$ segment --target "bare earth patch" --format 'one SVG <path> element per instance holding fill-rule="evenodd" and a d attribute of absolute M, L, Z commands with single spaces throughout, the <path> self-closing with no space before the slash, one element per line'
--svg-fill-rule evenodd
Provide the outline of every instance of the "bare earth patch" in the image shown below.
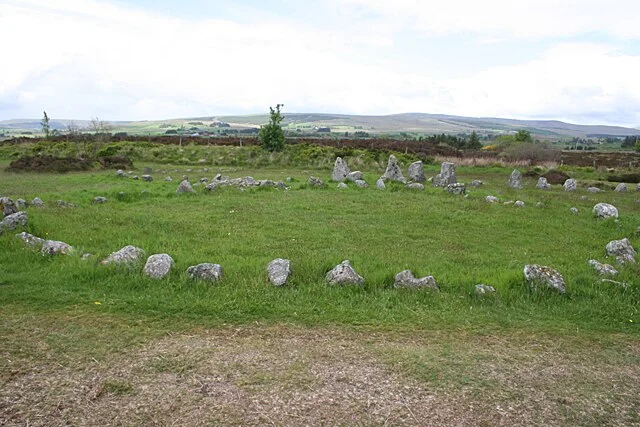
<path fill-rule="evenodd" d="M 115 352 L 102 361 L 92 360 L 61 364 L 46 356 L 47 348 L 42 348 L 41 357 L 27 357 L 18 362 L 10 353 L 3 353 L 3 371 L 0 393 L 0 425 L 174 425 L 185 426 L 212 425 L 463 425 L 630 425 L 639 423 L 640 399 L 640 344 L 626 336 L 617 341 L 589 344 L 510 333 L 482 336 L 426 331 L 400 333 L 258 325 L 214 329 L 166 336 L 124 354 Z M 11 370 L 16 363 L 22 367 Z"/>

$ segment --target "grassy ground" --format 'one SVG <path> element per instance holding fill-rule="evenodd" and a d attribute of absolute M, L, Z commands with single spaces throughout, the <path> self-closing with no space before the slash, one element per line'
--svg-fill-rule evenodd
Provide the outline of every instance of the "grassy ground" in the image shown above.
<path fill-rule="evenodd" d="M 10 425 L 92 424 L 94 418 L 115 425 L 181 424 L 315 424 L 416 425 L 431 419 L 434 424 L 488 425 L 539 424 L 589 425 L 638 423 L 639 301 L 638 267 L 625 267 L 617 279 L 629 283 L 628 288 L 602 283 L 586 262 L 593 257 L 605 262 L 604 246 L 611 240 L 628 237 L 637 248 L 640 211 L 637 192 L 589 194 L 583 188 L 574 193 L 535 190 L 531 180 L 521 192 L 505 188 L 509 170 L 498 168 L 460 168 L 460 180 L 482 179 L 486 184 L 463 199 L 431 187 L 420 193 L 393 186 L 383 192 L 372 189 L 306 189 L 305 181 L 311 172 L 298 169 L 220 169 L 188 173 L 193 182 L 221 171 L 226 175 L 276 179 L 292 176 L 291 190 L 223 190 L 176 196 L 177 180 L 187 169 L 153 165 L 156 180 L 150 183 L 117 178 L 113 172 L 49 175 L 0 173 L 0 194 L 29 200 L 38 195 L 48 204 L 44 209 L 29 208 L 29 233 L 74 244 L 79 255 L 49 259 L 26 248 L 11 233 L 0 236 L 0 264 L 2 376 L 0 412 Z M 177 263 L 169 278 L 157 281 L 142 277 L 138 268 L 120 269 L 98 266 L 98 260 L 129 243 L 143 248 L 149 254 L 167 252 Z M 522 268 L 530 262 L 556 267 L 567 280 L 567 295 L 531 292 L 523 283 Z M 329 288 L 322 282 L 326 271 L 346 258 L 367 281 L 359 288 Z M 418 275 L 434 275 L 442 292 L 392 290 L 393 275 L 408 267 Z M 188 281 L 185 268 L 201 262 L 221 263 L 226 278 L 216 287 Z M 292 259 L 291 285 L 279 290 L 266 285 L 265 264 L 276 256 Z M 596 202 L 614 203 L 622 214 L 618 222 L 595 221 L 590 210 Z M 497 294 L 486 299 L 473 296 L 473 286 L 479 282 L 496 286 Z M 483 202 L 488 194 L 527 203 L 524 208 Z M 598 177 L 588 170 L 571 171 L 583 182 Z M 75 208 L 58 208 L 54 202 L 59 199 L 78 204 Z M 105 205 L 90 204 L 95 195 L 109 198 Z M 381 171 L 369 170 L 365 177 L 372 184 Z M 82 252 L 95 253 L 94 261 L 79 260 Z M 327 180 L 330 171 L 312 171 Z M 170 184 L 161 180 L 166 174 L 175 178 Z M 568 212 L 575 205 L 578 215 Z"/>

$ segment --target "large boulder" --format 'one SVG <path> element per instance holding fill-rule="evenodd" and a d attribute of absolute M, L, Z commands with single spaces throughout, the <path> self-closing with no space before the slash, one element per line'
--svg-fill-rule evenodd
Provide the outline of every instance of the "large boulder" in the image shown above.
<path fill-rule="evenodd" d="M 409 166 L 408 171 L 408 175 L 410 180 L 416 182 L 421 183 L 425 182 L 426 178 L 425 176 L 423 162 L 421 161 L 416 161 Z"/>
<path fill-rule="evenodd" d="M 606 245 L 606 251 L 609 256 L 614 256 L 619 264 L 636 263 L 635 257 L 637 253 L 627 238 L 625 238 L 621 240 L 614 240 L 610 242 Z"/>
<path fill-rule="evenodd" d="M 537 265 L 526 265 L 524 268 L 524 276 L 526 281 L 532 289 L 537 289 L 543 287 L 554 289 L 561 293 L 565 293 L 565 282 L 563 276 L 557 271 L 549 267 Z"/>
<path fill-rule="evenodd" d="M 347 285 L 360 285 L 364 283 L 364 278 L 358 274 L 355 270 L 351 265 L 349 260 L 346 260 L 339 264 L 327 273 L 325 279 L 329 285 L 338 285 L 342 286 Z"/>
<path fill-rule="evenodd" d="M 618 218 L 618 211 L 616 207 L 610 204 L 604 203 L 597 203 L 593 209 L 593 213 L 596 217 L 601 219 Z"/>
<path fill-rule="evenodd" d="M 341 182 L 346 179 L 350 172 L 347 164 L 341 157 L 337 157 L 334 166 L 332 174 L 332 180 L 337 182 Z"/>
<path fill-rule="evenodd" d="M 508 186 L 511 188 L 517 189 L 521 189 L 523 188 L 522 177 L 522 173 L 518 170 L 513 170 L 508 181 Z"/>
<path fill-rule="evenodd" d="M 34 248 L 38 248 L 42 246 L 46 240 L 33 235 L 26 232 L 22 232 L 17 234 L 16 233 L 15 237 L 21 239 L 26 245 Z"/>
<path fill-rule="evenodd" d="M 394 155 L 390 155 L 388 161 L 387 167 L 385 172 L 382 178 L 386 180 L 397 181 L 402 183 L 406 183 L 406 179 L 405 179 L 399 166 L 396 158 Z"/>
<path fill-rule="evenodd" d="M 603 275 L 616 275 L 619 273 L 618 272 L 612 265 L 608 264 L 603 264 L 598 261 L 594 259 L 588 261 L 588 264 L 594 268 L 598 274 Z"/>
<path fill-rule="evenodd" d="M 536 187 L 538 189 L 547 189 L 551 188 L 551 184 L 548 183 L 547 178 L 540 176 L 542 177 L 539 177 Z"/>
<path fill-rule="evenodd" d="M 457 178 L 455 172 L 455 164 L 448 162 L 443 162 L 441 165 L 441 171 L 436 176 L 433 180 L 433 186 L 440 187 L 447 187 L 448 185 L 457 183 Z"/>
<path fill-rule="evenodd" d="M 167 276 L 170 272 L 174 264 L 172 257 L 167 254 L 155 254 L 148 257 L 147 261 L 143 269 L 144 274 L 154 279 L 161 279 Z"/>
<path fill-rule="evenodd" d="M 179 185 L 176 190 L 177 195 L 178 194 L 187 193 L 195 193 L 195 191 L 189 181 L 185 179 L 185 180 L 181 181 Z"/>
<path fill-rule="evenodd" d="M 192 280 L 199 280 L 209 282 L 217 282 L 221 280 L 223 276 L 223 270 L 220 264 L 206 263 L 202 263 L 197 265 L 189 267 L 187 270 L 187 273 Z"/>
<path fill-rule="evenodd" d="M 43 244 L 41 250 L 42 255 L 49 255 L 51 256 L 60 254 L 69 255 L 73 253 L 74 249 L 71 245 L 60 241 L 46 240 Z"/>
<path fill-rule="evenodd" d="M 395 275 L 393 287 L 396 288 L 427 288 L 435 290 L 439 290 L 439 289 L 433 276 L 426 276 L 422 278 L 416 278 L 410 270 L 405 270 Z"/>
<path fill-rule="evenodd" d="M 563 185 L 565 191 L 575 191 L 577 188 L 577 181 L 574 179 L 570 179 L 572 178 L 568 179 L 567 179 Z"/>
<path fill-rule="evenodd" d="M 132 264 L 139 262 L 143 258 L 144 254 L 144 250 L 140 248 L 130 245 L 128 245 L 117 251 L 112 253 L 100 263 L 104 265 L 115 264 L 117 265 Z"/>
<path fill-rule="evenodd" d="M 272 285 L 277 286 L 281 286 L 285 285 L 291 272 L 290 269 L 290 260 L 278 258 L 269 263 L 266 267 L 269 281 Z"/>
<path fill-rule="evenodd" d="M 19 210 L 14 201 L 8 197 L 1 197 L 0 200 L 0 211 L 2 211 L 4 217 L 17 213 Z"/>

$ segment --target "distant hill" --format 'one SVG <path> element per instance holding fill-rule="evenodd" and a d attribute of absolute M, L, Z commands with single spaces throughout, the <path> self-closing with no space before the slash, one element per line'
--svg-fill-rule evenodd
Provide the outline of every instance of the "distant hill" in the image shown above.
<path fill-rule="evenodd" d="M 521 129 L 528 130 L 538 138 L 561 139 L 596 137 L 612 137 L 634 135 L 640 135 L 640 129 L 615 126 L 593 125 L 577 125 L 554 120 L 521 120 L 498 118 L 479 118 L 437 114 L 411 113 L 378 116 L 308 113 L 285 113 L 285 119 L 282 124 L 288 130 L 312 131 L 318 128 L 330 128 L 332 132 L 350 132 L 361 131 L 373 134 L 403 132 L 425 134 L 468 134 L 475 130 L 481 134 L 496 134 L 514 132 Z M 268 115 L 218 116 L 150 121 L 127 121 L 111 122 L 113 132 L 127 132 L 133 134 L 162 133 L 171 128 L 176 129 L 183 125 L 186 131 L 192 128 L 194 122 L 203 122 L 200 126 L 213 127 L 215 122 L 228 123 L 231 128 L 258 127 L 268 121 Z M 13 133 L 22 130 L 36 132 L 40 130 L 40 120 L 26 119 L 0 121 L 0 133 L 4 130 Z M 52 129 L 64 130 L 72 120 L 62 120 L 52 119 L 50 124 Z M 89 122 L 85 120 L 73 120 L 76 126 L 87 127 Z"/>

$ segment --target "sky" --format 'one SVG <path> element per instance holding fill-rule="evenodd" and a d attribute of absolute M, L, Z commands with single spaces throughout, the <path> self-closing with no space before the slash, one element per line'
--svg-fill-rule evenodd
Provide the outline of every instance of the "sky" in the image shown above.
<path fill-rule="evenodd" d="M 582 124 L 604 124 L 640 127 L 640 1 L 634 0 L 393 0 L 274 0 L 194 1 L 143 0 L 129 1 L 63 0 L 0 0 L 0 120 L 19 118 L 40 118 L 44 109 L 52 119 L 154 120 L 158 119 L 268 113 L 268 107 L 284 103 L 284 111 L 378 115 L 412 112 L 525 119 L 553 119 Z"/>

